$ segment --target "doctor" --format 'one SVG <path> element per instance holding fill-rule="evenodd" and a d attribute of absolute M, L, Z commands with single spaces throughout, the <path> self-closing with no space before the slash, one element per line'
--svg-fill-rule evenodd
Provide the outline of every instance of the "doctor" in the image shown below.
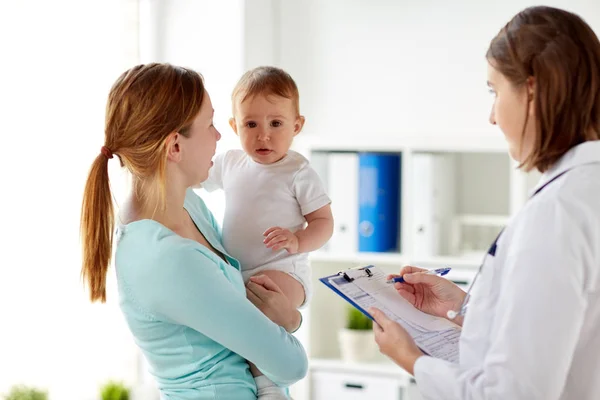
<path fill-rule="evenodd" d="M 600 42 L 590 27 L 577 15 L 550 7 L 531 7 L 517 14 L 493 39 L 487 52 L 489 88 L 496 98 L 489 120 L 505 134 L 511 156 L 526 171 L 537 169 L 544 174 L 528 201 L 490 248 L 477 279 L 476 290 L 471 299 L 458 287 L 441 277 L 422 274 L 418 268 L 406 267 L 399 272 L 408 282 L 395 284 L 399 294 L 423 311 L 441 317 L 465 310 L 463 303 L 470 304 L 465 316 L 460 315 L 453 320 L 463 326 L 460 342 L 460 362 L 455 364 L 424 355 L 404 329 L 373 308 L 375 337 L 381 351 L 414 376 L 424 399 L 592 400 L 600 398 Z"/>

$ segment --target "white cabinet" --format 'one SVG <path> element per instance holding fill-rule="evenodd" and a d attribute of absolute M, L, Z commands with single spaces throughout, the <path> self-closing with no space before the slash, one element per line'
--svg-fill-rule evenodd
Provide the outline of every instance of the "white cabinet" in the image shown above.
<path fill-rule="evenodd" d="M 335 399 L 358 400 L 368 399 L 389 400 L 406 400 L 404 394 L 406 383 L 392 378 L 384 378 L 365 375 L 360 375 L 356 373 L 331 372 L 323 371 L 317 371 L 311 375 L 312 382 L 312 399 L 316 400 Z"/>
<path fill-rule="evenodd" d="M 340 362 L 319 362 L 310 369 L 310 400 L 330 400 L 334 399 L 355 400 L 421 400 L 413 380 L 397 366 L 392 364 L 382 364 L 378 366 L 371 364 L 360 365 L 360 364 L 351 365 Z"/>

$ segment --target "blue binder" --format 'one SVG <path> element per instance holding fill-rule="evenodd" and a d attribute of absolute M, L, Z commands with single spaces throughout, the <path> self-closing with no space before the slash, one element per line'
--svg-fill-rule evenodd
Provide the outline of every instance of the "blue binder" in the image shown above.
<path fill-rule="evenodd" d="M 400 230 L 400 214 L 401 154 L 395 153 L 359 153 L 359 230 L 358 247 L 360 252 L 391 252 L 399 250 Z"/>

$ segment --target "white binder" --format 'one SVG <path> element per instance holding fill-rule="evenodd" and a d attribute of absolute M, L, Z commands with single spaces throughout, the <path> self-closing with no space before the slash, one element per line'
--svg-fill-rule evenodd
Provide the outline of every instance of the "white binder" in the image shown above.
<path fill-rule="evenodd" d="M 329 153 L 327 173 L 328 194 L 331 199 L 332 212 L 334 219 L 334 232 L 326 247 L 327 251 L 339 253 L 352 253 L 358 251 L 358 159 L 357 153 Z"/>
<path fill-rule="evenodd" d="M 449 242 L 451 231 L 452 216 L 455 212 L 455 159 L 451 153 L 414 153 L 412 159 L 413 197 L 412 201 L 413 207 L 412 213 L 413 223 L 413 253 L 415 257 L 428 257 L 441 255 L 449 253 Z"/>

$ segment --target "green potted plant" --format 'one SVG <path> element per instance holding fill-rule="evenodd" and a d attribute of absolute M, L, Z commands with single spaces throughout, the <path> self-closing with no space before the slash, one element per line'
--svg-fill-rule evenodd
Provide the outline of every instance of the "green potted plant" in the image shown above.
<path fill-rule="evenodd" d="M 48 400 L 48 395 L 46 391 L 37 388 L 24 385 L 16 385 L 12 387 L 10 392 L 3 398 L 6 400 Z"/>
<path fill-rule="evenodd" d="M 372 328 L 373 321 L 359 310 L 351 306 L 347 306 L 345 327 L 339 331 L 338 338 L 342 360 L 350 362 L 366 362 L 373 361 L 378 353 L 378 349 L 374 339 Z"/>
<path fill-rule="evenodd" d="M 130 390 L 121 382 L 113 381 L 109 381 L 101 386 L 101 400 L 129 400 L 130 394 Z"/>

